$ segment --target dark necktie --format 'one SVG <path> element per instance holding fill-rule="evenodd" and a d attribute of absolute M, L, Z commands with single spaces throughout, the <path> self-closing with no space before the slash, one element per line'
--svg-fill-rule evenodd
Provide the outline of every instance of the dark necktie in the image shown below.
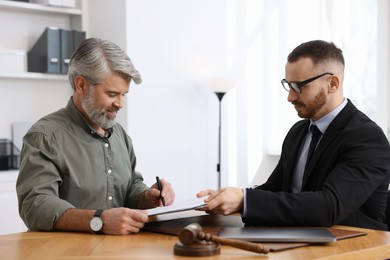
<path fill-rule="evenodd" d="M 316 125 L 312 125 L 310 126 L 310 130 L 312 133 L 312 137 L 309 148 L 308 155 L 306 163 L 305 168 L 306 169 L 313 155 L 315 149 L 317 145 L 319 139 L 322 134 L 321 132 Z"/>

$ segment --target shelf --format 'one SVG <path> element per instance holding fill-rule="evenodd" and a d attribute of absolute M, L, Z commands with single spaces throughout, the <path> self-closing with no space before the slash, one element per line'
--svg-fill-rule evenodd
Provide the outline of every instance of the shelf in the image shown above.
<path fill-rule="evenodd" d="M 81 9 L 64 7 L 46 6 L 38 4 L 26 2 L 21 2 L 5 0 L 0 0 L 0 9 L 5 10 L 9 10 L 24 11 L 34 13 L 43 13 L 50 14 L 48 13 L 57 14 L 72 15 L 81 16 L 82 12 Z"/>
<path fill-rule="evenodd" d="M 67 81 L 68 79 L 68 75 L 56 74 L 37 73 L 31 72 L 11 73 L 5 73 L 0 72 L 0 79 L 28 79 L 47 80 L 56 80 Z"/>
<path fill-rule="evenodd" d="M 13 169 L 9 170 L 0 170 L 0 176 L 14 176 L 16 173 L 16 176 L 19 172 L 19 169 Z"/>
<path fill-rule="evenodd" d="M 14 183 L 16 180 L 19 173 L 19 170 L 0 170 L 0 191 L 4 191 L 4 185 L 6 185 L 8 183 Z"/>

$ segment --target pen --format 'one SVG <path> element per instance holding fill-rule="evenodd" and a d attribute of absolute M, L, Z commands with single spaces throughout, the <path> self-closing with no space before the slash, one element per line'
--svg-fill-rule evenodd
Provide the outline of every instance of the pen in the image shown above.
<path fill-rule="evenodd" d="M 156 180 L 158 188 L 158 189 L 160 192 L 160 199 L 162 202 L 163 206 L 165 206 L 165 200 L 163 196 L 162 195 L 162 185 L 160 180 L 158 176 L 156 176 Z"/>

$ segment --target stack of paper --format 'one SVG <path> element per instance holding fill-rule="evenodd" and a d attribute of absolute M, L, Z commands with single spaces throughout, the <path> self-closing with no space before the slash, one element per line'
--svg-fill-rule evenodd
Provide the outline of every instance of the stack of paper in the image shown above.
<path fill-rule="evenodd" d="M 171 205 L 167 206 L 148 209 L 148 216 L 152 216 L 157 215 L 178 212 L 200 208 L 206 205 L 207 204 L 203 201 L 208 197 L 206 195 L 205 197 L 188 199 L 179 202 L 175 202 Z"/>

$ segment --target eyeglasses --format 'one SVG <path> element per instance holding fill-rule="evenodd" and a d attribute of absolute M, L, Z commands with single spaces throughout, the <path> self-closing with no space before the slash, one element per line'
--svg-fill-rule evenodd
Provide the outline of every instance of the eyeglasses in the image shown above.
<path fill-rule="evenodd" d="M 306 85 L 315 80 L 325 75 L 333 75 L 333 73 L 331 73 L 327 72 L 303 81 L 297 82 L 290 82 L 285 79 L 282 79 L 281 82 L 285 90 L 289 92 L 291 88 L 295 93 L 299 94 L 302 93 L 301 88 Z"/>

